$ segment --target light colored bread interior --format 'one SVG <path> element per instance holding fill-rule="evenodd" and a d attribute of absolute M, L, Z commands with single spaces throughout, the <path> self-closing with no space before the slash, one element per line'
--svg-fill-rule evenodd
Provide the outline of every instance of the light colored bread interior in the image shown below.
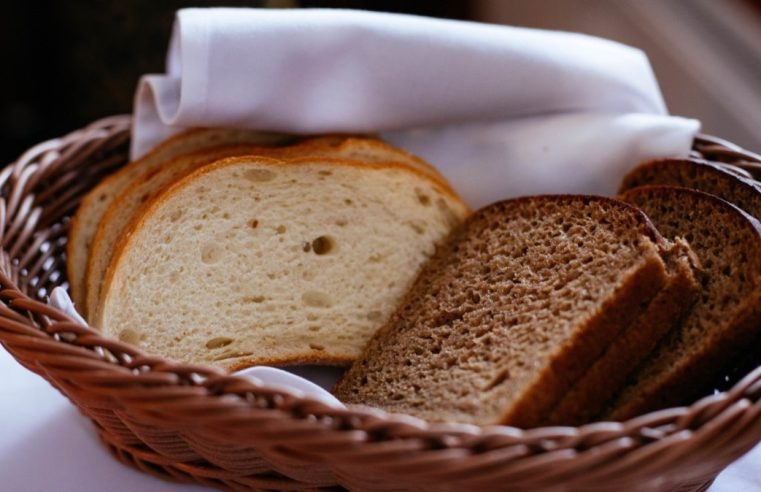
<path fill-rule="evenodd" d="M 404 163 L 433 179 L 449 192 L 454 193 L 444 178 L 431 166 L 421 159 L 375 139 L 330 135 L 310 138 L 288 146 L 277 147 L 247 146 L 225 146 L 185 155 L 166 161 L 159 166 L 148 169 L 141 175 L 133 179 L 131 184 L 115 198 L 101 220 L 93 239 L 86 271 L 86 293 L 85 312 L 92 320 L 97 318 L 97 310 L 101 300 L 101 286 L 112 257 L 115 246 L 130 222 L 153 198 L 172 182 L 202 166 L 226 157 L 246 155 L 258 155 L 278 158 L 321 157 L 342 157 L 365 162 L 378 163 L 391 161 Z"/>
<path fill-rule="evenodd" d="M 86 270 L 92 241 L 103 216 L 114 199 L 136 178 L 146 172 L 159 166 L 165 161 L 183 154 L 225 144 L 245 143 L 276 146 L 291 142 L 294 137 L 285 135 L 233 129 L 193 129 L 164 141 L 139 160 L 132 162 L 106 178 L 84 197 L 69 226 L 67 249 L 67 273 L 71 297 L 78 308 L 84 307 L 86 298 Z"/>
<path fill-rule="evenodd" d="M 255 364 L 327 363 L 347 364 L 356 358 L 377 328 L 383 324 L 413 280 L 421 264 L 435 251 L 435 245 L 467 215 L 467 207 L 439 184 L 406 165 L 366 163 L 333 159 L 305 158 L 287 162 L 259 157 L 240 157 L 205 166 L 169 186 L 134 221 L 116 250 L 103 287 L 103 306 L 95 323 L 107 334 L 135 344 L 148 351 L 180 361 L 211 364 L 231 370 Z"/>

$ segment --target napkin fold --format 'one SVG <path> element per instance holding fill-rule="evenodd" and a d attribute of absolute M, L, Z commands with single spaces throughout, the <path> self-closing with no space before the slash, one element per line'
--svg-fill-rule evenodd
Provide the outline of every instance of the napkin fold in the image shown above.
<path fill-rule="evenodd" d="M 699 125 L 698 121 L 669 116 L 647 57 L 639 50 L 607 40 L 577 34 L 362 11 L 314 9 L 293 10 L 208 8 L 179 10 L 168 52 L 166 74 L 143 76 L 136 92 L 132 155 L 136 159 L 161 140 L 188 127 L 209 126 L 236 127 L 307 134 L 335 132 L 374 132 L 432 161 L 474 208 L 513 195 L 550 192 L 611 193 L 623 171 L 646 158 L 686 156 Z"/>

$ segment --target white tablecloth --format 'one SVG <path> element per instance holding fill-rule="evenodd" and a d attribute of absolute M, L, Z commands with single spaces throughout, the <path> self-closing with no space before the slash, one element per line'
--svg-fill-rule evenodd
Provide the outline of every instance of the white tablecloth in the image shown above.
<path fill-rule="evenodd" d="M 116 461 L 99 442 L 92 426 L 69 402 L 42 379 L 17 364 L 4 349 L 0 346 L 0 490 L 10 492 L 83 492 L 107 490 L 111 492 L 186 492 L 211 490 L 204 487 L 173 484 L 141 473 Z M 711 488 L 711 492 L 761 492 L 761 445 L 725 471 Z"/>

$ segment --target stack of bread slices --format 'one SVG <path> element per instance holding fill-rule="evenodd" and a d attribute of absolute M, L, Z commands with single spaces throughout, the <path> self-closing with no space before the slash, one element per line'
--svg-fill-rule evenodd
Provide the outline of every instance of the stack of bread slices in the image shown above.
<path fill-rule="evenodd" d="M 91 323 L 111 336 L 176 361 L 208 364 L 231 370 L 259 364 L 285 365 L 310 363 L 350 367 L 333 390 L 345 403 L 368 405 L 433 420 L 523 426 L 580 424 L 598 419 L 626 419 L 654 409 L 687 403 L 709 392 L 716 381 L 758 339 L 761 329 L 761 223 L 761 188 L 747 176 L 704 161 L 670 160 L 645 163 L 625 177 L 617 198 L 570 195 L 524 197 L 495 203 L 472 214 L 447 181 L 427 162 L 374 138 L 338 135 L 303 138 L 234 130 L 195 130 L 169 140 L 102 182 L 85 198 L 71 224 L 68 267 L 72 297 Z"/>
<path fill-rule="evenodd" d="M 433 420 L 524 426 L 581 424 L 598 419 L 624 420 L 656 409 L 685 404 L 710 393 L 714 384 L 739 360 L 752 353 L 761 333 L 761 223 L 761 191 L 755 181 L 723 167 L 695 160 L 669 160 L 643 164 L 625 177 L 618 199 L 575 196 L 530 197 L 497 203 L 476 212 L 452 235 L 427 264 L 389 323 L 376 333 L 366 350 L 333 390 L 345 402 L 366 404 Z"/>
<path fill-rule="evenodd" d="M 232 370 L 257 364 L 348 364 L 356 358 L 377 328 L 384 323 L 415 277 L 420 266 L 435 250 L 436 244 L 466 217 L 468 210 L 443 177 L 425 161 L 373 138 L 336 135 L 297 139 L 293 137 L 232 130 L 195 130 L 168 140 L 139 161 L 131 163 L 99 184 L 83 201 L 72 222 L 68 247 L 70 287 L 73 299 L 90 324 L 119 339 L 180 362 L 205 363 Z"/>

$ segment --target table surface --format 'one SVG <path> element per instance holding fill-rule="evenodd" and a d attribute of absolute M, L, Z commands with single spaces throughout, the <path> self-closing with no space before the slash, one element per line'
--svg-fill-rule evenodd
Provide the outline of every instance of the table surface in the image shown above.
<path fill-rule="evenodd" d="M 0 345 L 0 489 L 13 492 L 39 491 L 76 492 L 101 491 L 105 483 L 110 492 L 196 492 L 212 490 L 204 487 L 170 483 L 141 473 L 116 461 L 101 445 L 91 424 L 59 393 L 41 378 L 23 368 Z M 761 444 L 724 471 L 711 488 L 710 492 L 761 492 Z"/>

